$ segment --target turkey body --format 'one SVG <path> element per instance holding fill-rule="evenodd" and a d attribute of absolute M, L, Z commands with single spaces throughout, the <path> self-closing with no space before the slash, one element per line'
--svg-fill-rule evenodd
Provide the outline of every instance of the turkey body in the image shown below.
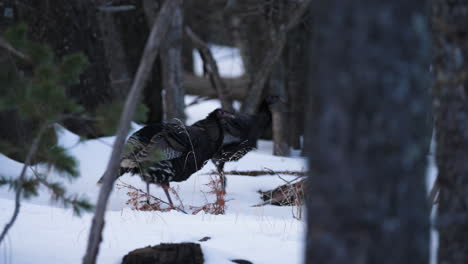
<path fill-rule="evenodd" d="M 219 173 L 223 173 L 225 163 L 231 161 L 237 161 L 256 147 L 258 138 L 261 136 L 264 131 L 271 123 L 271 112 L 269 106 L 279 101 L 279 97 L 275 96 L 269 96 L 262 101 L 258 113 L 252 115 L 236 113 L 234 118 L 227 119 L 226 122 L 223 142 L 219 151 L 215 153 L 212 159 L 213 162 L 216 166 Z"/>
<path fill-rule="evenodd" d="M 220 109 L 217 109 L 212 112 L 204 119 L 197 122 L 191 126 L 185 126 L 178 121 L 147 125 L 130 136 L 125 145 L 120 164 L 119 177 L 126 173 L 137 174 L 149 185 L 151 183 L 161 185 L 164 189 L 172 206 L 172 203 L 167 190 L 170 182 L 179 182 L 184 181 L 189 178 L 192 174 L 201 169 L 208 160 L 221 148 L 223 140 L 223 128 L 224 118 L 230 114 Z"/>

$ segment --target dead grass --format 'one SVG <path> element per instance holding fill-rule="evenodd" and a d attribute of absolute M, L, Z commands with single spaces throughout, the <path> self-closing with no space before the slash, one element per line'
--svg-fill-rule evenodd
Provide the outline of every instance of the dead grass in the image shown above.
<path fill-rule="evenodd" d="M 122 183 L 116 184 L 117 188 L 122 189 L 126 189 L 128 194 L 129 198 L 126 203 L 130 208 L 134 210 L 145 211 L 155 211 L 166 212 L 172 210 L 176 210 L 181 212 L 186 213 L 181 202 L 176 190 L 172 188 L 168 189 L 171 193 L 175 194 L 176 199 L 180 202 L 181 206 L 171 207 L 169 203 L 161 199 L 149 194 L 148 193 L 129 184 L 121 182 Z"/>
<path fill-rule="evenodd" d="M 190 207 L 192 211 L 192 214 L 196 214 L 202 211 L 206 212 L 205 213 L 217 215 L 221 214 L 225 214 L 226 206 L 225 193 L 222 187 L 222 181 L 220 177 L 214 177 L 216 178 L 211 177 L 210 181 L 207 185 L 211 190 L 206 193 L 213 194 L 214 194 L 216 198 L 216 201 L 211 203 L 206 203 L 205 205 L 197 207 L 193 206 Z"/>

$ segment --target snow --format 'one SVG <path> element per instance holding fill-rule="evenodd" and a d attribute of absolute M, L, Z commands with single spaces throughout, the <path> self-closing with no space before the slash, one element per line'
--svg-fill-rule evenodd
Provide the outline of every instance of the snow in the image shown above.
<path fill-rule="evenodd" d="M 271 189 L 285 183 L 278 176 L 262 176 L 252 177 L 228 175 L 227 196 L 227 210 L 225 215 L 212 215 L 201 212 L 196 215 L 186 215 L 177 211 L 165 212 L 148 212 L 132 210 L 126 203 L 128 199 L 127 190 L 118 187 L 118 183 L 126 183 L 141 189 L 146 188 L 139 178 L 125 175 L 118 180 L 110 197 L 103 239 L 97 263 L 120 263 L 124 255 L 130 251 L 137 248 L 171 242 L 197 242 L 201 244 L 207 263 L 231 263 L 229 259 L 246 259 L 256 263 L 302 263 L 304 221 L 293 218 L 293 212 L 298 208 L 273 206 L 251 207 L 261 202 L 260 196 L 256 191 Z M 84 254 L 91 222 L 92 214 L 86 213 L 81 217 L 74 216 L 72 210 L 50 202 L 50 196 L 47 190 L 41 188 L 39 196 L 23 202 L 18 220 L 9 233 L 5 243 L 0 246 L 0 263 L 28 264 L 34 259 L 34 263 L 79 263 Z M 83 195 L 95 204 L 100 188 L 96 183 L 103 173 L 109 158 L 114 137 L 108 137 L 91 140 L 80 141 L 78 136 L 58 125 L 59 144 L 65 147 L 79 162 L 80 177 L 72 182 L 65 181 L 68 192 Z M 263 169 L 304 171 L 306 162 L 302 157 L 276 157 L 271 155 L 272 145 L 271 141 L 260 141 L 258 149 L 249 153 L 240 161 L 226 164 L 225 170 L 256 170 Z M 178 192 L 186 209 L 190 206 L 199 206 L 215 201 L 215 195 L 207 193 L 209 189 L 207 184 L 213 176 L 208 174 L 216 168 L 210 161 L 204 167 L 185 182 L 171 184 Z M 186 111 L 189 124 L 204 117 L 219 105 L 218 100 L 210 100 L 188 107 Z M 0 212 L 0 226 L 7 222 L 13 210 L 14 194 L 6 188 L 0 188 Z M 1 175 L 17 177 L 23 165 L 0 154 Z M 150 193 L 165 200 L 164 191 L 153 185 Z M 295 176 L 281 175 L 284 180 L 292 180 Z M 212 238 L 204 243 L 197 240 L 207 236 Z M 59 178 L 55 171 L 49 177 Z M 192 96 L 187 96 L 187 101 L 193 100 Z M 133 130 L 139 129 L 137 125 L 133 124 Z"/>
<path fill-rule="evenodd" d="M 225 46 L 215 45 L 210 45 L 214 58 L 218 65 L 219 72 L 222 77 L 238 77 L 244 74 L 244 70 L 242 61 L 240 55 L 239 49 Z M 203 75 L 203 62 L 198 52 L 194 50 L 193 54 L 194 58 L 194 70 L 197 75 Z"/>

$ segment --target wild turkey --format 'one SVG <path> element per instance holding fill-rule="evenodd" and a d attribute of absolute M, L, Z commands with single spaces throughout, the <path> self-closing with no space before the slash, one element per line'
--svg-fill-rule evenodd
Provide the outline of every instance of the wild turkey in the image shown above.
<path fill-rule="evenodd" d="M 237 161 L 250 151 L 256 148 L 257 141 L 264 131 L 271 124 L 271 115 L 270 106 L 276 103 L 281 99 L 277 96 L 267 96 L 262 102 L 257 113 L 252 115 L 238 113 L 234 114 L 235 118 L 226 119 L 226 125 L 223 143 L 221 149 L 213 156 L 212 161 L 216 166 L 219 174 L 221 175 L 223 187 L 224 190 L 226 185 L 226 180 L 223 172 L 225 163 L 229 161 Z"/>
<path fill-rule="evenodd" d="M 147 183 L 147 190 L 149 195 L 149 184 L 151 183 L 159 185 L 163 188 L 170 204 L 173 208 L 173 204 L 168 191 L 169 183 L 174 181 L 179 182 L 184 181 L 189 178 L 192 174 L 202 168 L 206 162 L 219 150 L 222 145 L 224 133 L 223 128 L 226 122 L 225 120 L 235 116 L 221 109 L 217 109 L 212 112 L 204 119 L 197 122 L 191 126 L 185 126 L 179 122 L 170 122 L 148 125 L 137 131 L 127 140 L 120 164 L 120 168 L 119 177 L 128 172 L 132 174 L 139 174 L 142 180 Z M 98 182 L 102 182 L 102 177 Z"/>

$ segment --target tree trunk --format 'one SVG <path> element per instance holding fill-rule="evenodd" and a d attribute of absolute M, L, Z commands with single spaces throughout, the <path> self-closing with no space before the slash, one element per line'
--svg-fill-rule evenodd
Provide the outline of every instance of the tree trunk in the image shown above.
<path fill-rule="evenodd" d="M 307 28 L 303 26 L 298 26 L 289 33 L 286 46 L 286 89 L 288 96 L 288 109 L 287 113 L 288 123 L 289 145 L 295 149 L 301 149 L 300 137 L 304 134 L 304 101 L 307 89 L 306 90 L 307 69 L 306 71 L 307 61 Z"/>
<path fill-rule="evenodd" d="M 313 1 L 311 9 L 315 34 L 310 48 L 312 55 L 309 62 L 311 68 L 309 72 L 311 93 L 307 118 L 311 125 L 307 133 L 311 146 L 309 157 L 311 174 L 309 178 L 307 198 L 308 214 L 307 250 L 306 255 L 307 263 L 329 264 L 334 263 L 358 263 L 401 264 L 428 263 L 429 235 L 429 214 L 425 187 L 426 155 L 429 149 L 431 126 L 430 118 L 429 79 L 430 47 L 427 23 L 422 13 L 425 1 L 388 0 L 384 1 L 355 1 L 330 0 L 326 1 Z"/>
<path fill-rule="evenodd" d="M 162 76 L 164 91 L 163 95 L 164 101 L 164 109 L 165 119 L 168 120 L 175 118 L 182 120 L 183 123 L 185 119 L 185 115 L 184 111 L 185 107 L 184 97 L 185 93 L 183 85 L 182 45 L 183 33 L 183 12 L 182 5 L 179 5 L 176 10 L 172 19 L 172 23 L 167 35 L 161 52 L 162 72 Z"/>
<path fill-rule="evenodd" d="M 115 23 L 114 14 L 110 12 L 98 12 L 97 17 L 98 25 L 102 34 L 102 40 L 107 61 L 108 66 L 110 71 L 109 76 L 114 98 L 120 101 L 124 101 L 125 97 L 128 93 L 131 84 L 132 78 L 129 72 L 126 59 L 126 55 L 120 30 Z"/>
<path fill-rule="evenodd" d="M 261 99 L 261 95 L 263 94 L 263 89 L 268 78 L 276 62 L 281 56 L 286 43 L 287 33 L 296 26 L 301 20 L 311 0 L 304 0 L 295 8 L 290 11 L 287 19 L 273 20 L 270 22 L 277 25 L 269 27 L 270 33 L 271 44 L 269 49 L 264 54 L 259 65 L 255 66 L 255 71 L 254 75 L 251 79 L 248 92 L 242 104 L 241 112 L 250 114 L 254 113 Z M 256 56 L 256 54 L 251 54 L 252 56 Z"/>
<path fill-rule="evenodd" d="M 438 263 L 468 263 L 468 239 L 466 235 L 468 230 L 468 202 L 466 198 L 468 193 L 468 136 L 467 132 L 468 116 L 468 106 L 467 97 L 468 85 L 467 81 L 468 73 L 467 69 L 468 63 L 468 48 L 466 44 L 468 39 L 468 2 L 464 1 L 432 0 L 432 17 L 434 52 L 433 69 L 435 77 L 433 92 L 434 99 L 433 103 L 435 120 L 437 149 L 436 154 L 436 160 L 438 171 L 437 185 L 439 189 L 437 225 L 439 236 Z"/>
<path fill-rule="evenodd" d="M 158 55 L 154 64 L 151 76 L 149 81 L 145 89 L 143 101 L 149 110 L 147 118 L 147 123 L 161 123 L 164 119 L 163 94 L 162 64 L 160 55 Z M 145 18 L 146 24 L 148 25 L 148 29 L 150 30 L 158 14 L 160 5 L 160 1 L 148 0 L 143 0 L 141 3 Z"/>
<path fill-rule="evenodd" d="M 288 131 L 287 108 L 286 104 L 282 102 L 279 102 L 271 106 L 270 105 L 272 116 L 272 124 L 273 148 L 273 155 L 282 156 L 289 156 Z M 273 71 L 270 77 L 269 84 L 269 90 L 270 94 L 280 96 L 285 102 L 287 98 L 285 87 L 286 83 L 286 79 L 284 65 L 283 60 L 280 60 L 274 67 Z"/>

